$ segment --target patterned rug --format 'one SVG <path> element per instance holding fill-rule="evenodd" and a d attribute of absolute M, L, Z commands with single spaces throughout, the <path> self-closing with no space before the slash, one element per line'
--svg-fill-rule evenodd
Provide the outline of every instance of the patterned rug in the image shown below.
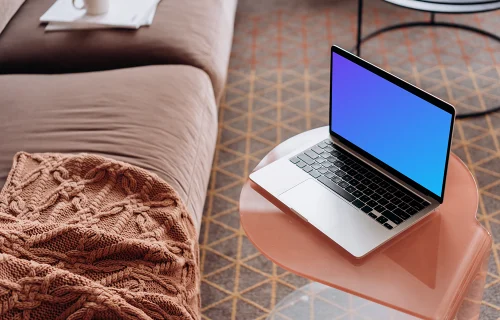
<path fill-rule="evenodd" d="M 247 239 L 239 223 L 238 204 L 240 190 L 248 175 L 264 155 L 280 142 L 305 130 L 326 125 L 328 121 L 329 83 L 329 52 L 331 43 L 350 49 L 355 45 L 356 15 L 356 0 L 240 0 L 237 14 L 227 87 L 220 111 L 218 141 L 201 233 L 202 311 L 204 319 L 265 319 L 271 309 L 285 296 L 309 282 L 276 266 L 260 254 Z M 426 90 L 454 104 L 461 113 L 500 105 L 500 44 L 468 32 L 451 29 L 414 28 L 389 33 L 368 42 L 363 46 L 363 57 Z M 452 150 L 463 159 L 476 177 L 480 190 L 479 220 L 494 238 L 493 253 L 491 258 L 480 319 L 491 320 L 500 319 L 500 114 L 457 122 Z M 429 19 L 428 14 L 396 7 L 379 0 L 366 1 L 365 32 L 388 25 L 388 21 L 397 22 Z M 437 15 L 438 20 L 461 22 L 482 27 L 493 32 L 500 30 L 500 11 L 473 15 Z"/>

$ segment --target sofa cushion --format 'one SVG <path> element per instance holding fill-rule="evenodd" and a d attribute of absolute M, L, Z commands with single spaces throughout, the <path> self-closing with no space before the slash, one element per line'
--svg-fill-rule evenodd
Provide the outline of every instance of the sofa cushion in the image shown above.
<path fill-rule="evenodd" d="M 159 4 L 152 26 L 136 30 L 119 30 L 115 29 L 87 31 L 44 32 L 44 26 L 39 25 L 39 18 L 54 2 L 54 0 L 27 0 L 0 36 L 0 73 L 58 73 L 94 71 L 157 64 L 184 64 L 201 68 L 210 75 L 217 98 L 219 96 L 225 83 L 232 39 L 236 0 L 188 0 L 176 1 L 164 0 Z"/>
<path fill-rule="evenodd" d="M 0 104 L 2 111 L 0 122 L 0 186 L 4 184 L 16 152 L 21 151 L 31 152 L 86 153 L 98 154 L 138 166 L 157 174 L 173 186 L 183 199 L 199 228 L 211 167 L 217 132 L 217 111 L 209 78 L 202 70 L 187 66 L 151 66 L 92 73 L 59 75 L 0 75 Z"/>

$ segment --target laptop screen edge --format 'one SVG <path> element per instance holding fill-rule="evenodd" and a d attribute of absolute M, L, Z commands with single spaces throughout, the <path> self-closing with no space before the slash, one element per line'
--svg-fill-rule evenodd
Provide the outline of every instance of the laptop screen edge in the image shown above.
<path fill-rule="evenodd" d="M 446 184 L 447 173 L 455 121 L 456 111 L 452 105 L 430 94 L 368 62 L 337 46 L 332 46 L 330 56 L 330 83 L 329 128 L 330 134 L 348 147 L 352 149 L 396 177 L 409 185 L 423 194 L 431 197 L 441 203 L 443 202 L 444 195 Z M 332 75 L 333 67 L 332 59 L 333 52 L 341 56 L 377 75 L 403 89 L 413 94 L 437 107 L 451 115 L 451 121 L 445 165 L 442 186 L 441 195 L 436 194 L 406 176 L 352 143 L 338 134 L 332 131 Z"/>

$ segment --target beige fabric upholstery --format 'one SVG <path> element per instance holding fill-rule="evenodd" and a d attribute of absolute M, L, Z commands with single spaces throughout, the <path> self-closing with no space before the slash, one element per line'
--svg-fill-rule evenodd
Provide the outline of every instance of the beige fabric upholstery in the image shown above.
<path fill-rule="evenodd" d="M 0 34 L 1 34 L 5 27 L 14 15 L 24 2 L 26 0 L 0 0 Z"/>
<path fill-rule="evenodd" d="M 0 124 L 0 186 L 4 184 L 16 152 L 21 151 L 31 152 L 90 153 L 98 154 L 138 166 L 157 174 L 174 187 L 186 204 L 199 229 L 215 145 L 217 130 L 217 111 L 209 78 L 202 70 L 188 66 L 151 66 L 103 72 L 60 75 L 0 75 L 0 104 L 2 108 L 2 120 Z"/>
<path fill-rule="evenodd" d="M 0 73 L 61 73 L 91 71 L 157 64 L 182 64 L 194 66 L 203 70 L 210 76 L 217 97 L 219 97 L 225 83 L 232 39 L 236 0 L 163 0 L 159 5 L 152 26 L 136 30 L 118 30 L 76 31 L 44 33 L 44 26 L 39 25 L 39 17 L 53 4 L 54 0 L 27 0 L 0 36 Z"/>

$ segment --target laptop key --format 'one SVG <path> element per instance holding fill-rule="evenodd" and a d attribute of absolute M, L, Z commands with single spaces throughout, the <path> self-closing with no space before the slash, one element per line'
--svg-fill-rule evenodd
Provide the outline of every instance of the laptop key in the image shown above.
<path fill-rule="evenodd" d="M 367 189 L 363 192 L 367 195 L 370 196 L 375 193 L 374 192 L 372 189 Z"/>
<path fill-rule="evenodd" d="M 308 173 L 312 171 L 313 169 L 313 168 L 309 166 L 306 166 L 301 169 Z"/>
<path fill-rule="evenodd" d="M 379 199 L 378 202 L 382 205 L 384 206 L 388 204 L 389 202 L 389 201 L 383 198 L 381 199 Z"/>
<path fill-rule="evenodd" d="M 365 185 L 361 183 L 362 184 L 360 184 L 357 186 L 356 186 L 358 190 L 364 191 L 363 190 L 367 189 L 366 185 Z"/>
<path fill-rule="evenodd" d="M 373 200 L 369 200 L 367 203 L 368 206 L 373 207 L 377 206 L 377 202 Z"/>
<path fill-rule="evenodd" d="M 341 181 L 342 181 L 341 178 L 340 178 L 336 176 L 333 177 L 329 179 L 331 180 L 331 181 L 337 184 Z"/>
<path fill-rule="evenodd" d="M 320 157 L 314 160 L 316 161 L 316 162 L 321 164 L 327 161 L 328 160 L 323 159 L 325 158 Z"/>
<path fill-rule="evenodd" d="M 325 174 L 326 177 L 330 179 L 334 177 L 336 175 L 332 174 L 334 173 L 328 172 Z"/>
<path fill-rule="evenodd" d="M 344 170 L 342 171 L 347 171 L 351 168 L 349 166 L 345 164 L 346 165 L 341 166 L 340 169 Z"/>
<path fill-rule="evenodd" d="M 363 180 L 364 178 L 364 176 L 362 174 L 358 173 L 359 174 L 354 175 L 354 178 L 358 180 Z M 359 170 L 357 171 L 359 172 Z"/>
<path fill-rule="evenodd" d="M 384 198 L 388 199 L 386 200 L 390 200 L 395 197 L 394 196 L 394 195 L 388 192 L 386 194 L 385 192 Z"/>
<path fill-rule="evenodd" d="M 318 147 L 319 146 L 315 146 L 310 149 L 318 154 L 321 154 L 323 151 L 324 150 Z"/>
<path fill-rule="evenodd" d="M 378 202 L 379 203 L 385 207 L 389 202 L 389 200 L 382 198 L 383 199 L 379 199 Z"/>
<path fill-rule="evenodd" d="M 331 166 L 333 167 L 328 168 L 329 171 L 333 173 L 336 173 L 339 169 L 335 166 Z"/>
<path fill-rule="evenodd" d="M 391 211 L 397 208 L 396 207 L 394 204 L 390 203 L 389 202 L 386 206 L 387 209 Z"/>
<path fill-rule="evenodd" d="M 320 142 L 322 143 L 317 144 L 317 146 L 323 149 L 327 147 L 328 145 L 324 142 Z"/>
<path fill-rule="evenodd" d="M 295 157 L 291 158 L 290 161 L 294 164 L 298 163 L 300 160 L 299 158 Z"/>
<path fill-rule="evenodd" d="M 388 220 L 387 218 L 382 215 L 382 216 L 379 217 L 375 220 L 381 224 L 385 224 Z"/>
<path fill-rule="evenodd" d="M 425 208 L 424 207 L 424 206 L 419 203 L 418 203 L 415 201 L 411 202 L 410 205 L 418 211 L 419 211 Z"/>
<path fill-rule="evenodd" d="M 389 223 L 385 223 L 384 225 L 387 229 L 392 230 L 393 228 Z"/>
<path fill-rule="evenodd" d="M 386 210 L 383 206 L 379 205 L 375 205 L 377 206 L 374 206 L 374 210 L 376 210 L 378 212 L 382 212 Z"/>
<path fill-rule="evenodd" d="M 365 174 L 364 174 L 366 178 L 370 179 L 374 177 L 376 175 L 372 174 L 374 173 L 368 172 Z"/>
<path fill-rule="evenodd" d="M 350 192 L 351 193 L 355 192 L 356 190 L 357 189 L 352 186 L 348 186 L 346 189 L 346 191 Z"/>
<path fill-rule="evenodd" d="M 364 202 L 366 202 L 370 201 L 370 198 L 368 196 L 364 195 L 361 197 L 360 196 L 360 200 Z"/>
<path fill-rule="evenodd" d="M 360 184 L 360 182 L 358 180 L 354 179 L 350 181 L 350 184 L 354 186 L 356 186 Z"/>
<path fill-rule="evenodd" d="M 311 165 L 314 163 L 314 160 L 307 155 L 305 154 L 302 154 L 298 155 L 298 158 L 305 162 L 306 164 Z"/>
<path fill-rule="evenodd" d="M 337 176 L 342 177 L 346 175 L 346 174 L 345 172 L 341 170 L 337 170 L 335 173 Z"/>
<path fill-rule="evenodd" d="M 401 199 L 405 194 L 401 191 L 399 190 L 394 193 L 394 194 L 396 197 L 400 197 Z"/>
<path fill-rule="evenodd" d="M 377 215 L 376 215 L 371 212 L 367 214 L 372 218 L 375 219 L 377 218 Z"/>
<path fill-rule="evenodd" d="M 391 193 L 393 193 L 397 190 L 394 186 L 390 186 L 386 188 L 388 192 L 389 191 Z"/>
<path fill-rule="evenodd" d="M 417 212 L 418 211 L 413 208 L 410 208 L 406 210 L 407 213 L 411 215 L 415 215 Z"/>
<path fill-rule="evenodd" d="M 325 173 L 330 172 L 325 168 L 321 168 L 317 170 L 319 171 L 317 172 L 320 172 L 322 174 L 327 174 Z"/>
<path fill-rule="evenodd" d="M 396 205 L 399 205 L 401 203 L 403 203 L 401 202 L 403 201 L 398 198 L 394 197 L 389 201 L 392 203 Z"/>
<path fill-rule="evenodd" d="M 308 173 L 312 176 L 312 177 L 317 178 L 322 175 L 318 172 L 319 171 L 313 170 Z"/>
<path fill-rule="evenodd" d="M 329 163 L 331 162 L 325 161 L 326 162 L 322 163 L 322 166 L 326 168 L 329 168 L 333 166 L 333 164 Z"/>
<path fill-rule="evenodd" d="M 372 208 L 368 206 L 365 206 L 361 208 L 362 211 L 366 213 L 370 213 L 372 210 Z"/>
<path fill-rule="evenodd" d="M 324 185 L 338 194 L 348 201 L 351 202 L 356 199 L 355 197 L 341 188 L 330 180 L 324 176 L 320 176 L 317 180 L 324 184 Z"/>
<path fill-rule="evenodd" d="M 360 169 L 360 165 L 356 163 L 352 163 L 351 166 L 351 168 L 355 170 L 359 170 Z"/>
<path fill-rule="evenodd" d="M 370 180 L 366 178 L 362 179 L 364 180 L 361 180 L 362 183 L 368 186 L 371 184 L 371 180 Z"/>
<path fill-rule="evenodd" d="M 346 188 L 350 185 L 346 182 L 344 181 L 342 181 L 338 183 L 339 186 L 345 189 Z"/>
<path fill-rule="evenodd" d="M 391 212 L 387 210 L 386 210 L 382 212 L 382 216 L 383 215 L 394 223 L 399 225 L 399 224 L 403 222 L 403 220 L 399 217 Z"/>
<path fill-rule="evenodd" d="M 381 196 L 377 194 L 373 194 L 372 196 L 371 194 L 371 198 L 378 201 L 379 200 L 381 199 Z"/>
<path fill-rule="evenodd" d="M 302 162 L 304 161 L 300 161 L 297 163 L 295 164 L 300 168 L 302 168 L 306 166 L 306 163 Z"/>
<path fill-rule="evenodd" d="M 397 208 L 392 211 L 392 212 L 402 218 L 406 220 L 406 219 L 411 218 L 409 217 L 411 216 L 402 210 L 398 208 Z"/>
<path fill-rule="evenodd" d="M 314 168 L 315 169 L 319 169 L 323 167 L 319 164 L 317 163 L 313 164 L 310 166 Z"/>
<path fill-rule="evenodd" d="M 361 208 L 365 206 L 365 204 L 361 201 L 357 199 L 353 201 L 352 204 L 359 208 Z"/>
<path fill-rule="evenodd" d="M 308 150 L 308 151 L 303 152 L 312 159 L 315 159 L 319 157 L 320 156 L 316 153 L 312 151 Z"/>
<path fill-rule="evenodd" d="M 345 180 L 349 182 L 350 181 L 353 179 L 352 176 L 348 175 L 346 175 L 342 178 Z"/>
<path fill-rule="evenodd" d="M 398 207 L 403 210 L 405 211 L 406 210 L 409 208 L 409 205 L 403 202 L 402 202 L 398 204 Z"/>
<path fill-rule="evenodd" d="M 360 191 L 358 190 L 357 190 L 352 193 L 353 195 L 354 196 L 358 198 L 364 194 Z"/>

